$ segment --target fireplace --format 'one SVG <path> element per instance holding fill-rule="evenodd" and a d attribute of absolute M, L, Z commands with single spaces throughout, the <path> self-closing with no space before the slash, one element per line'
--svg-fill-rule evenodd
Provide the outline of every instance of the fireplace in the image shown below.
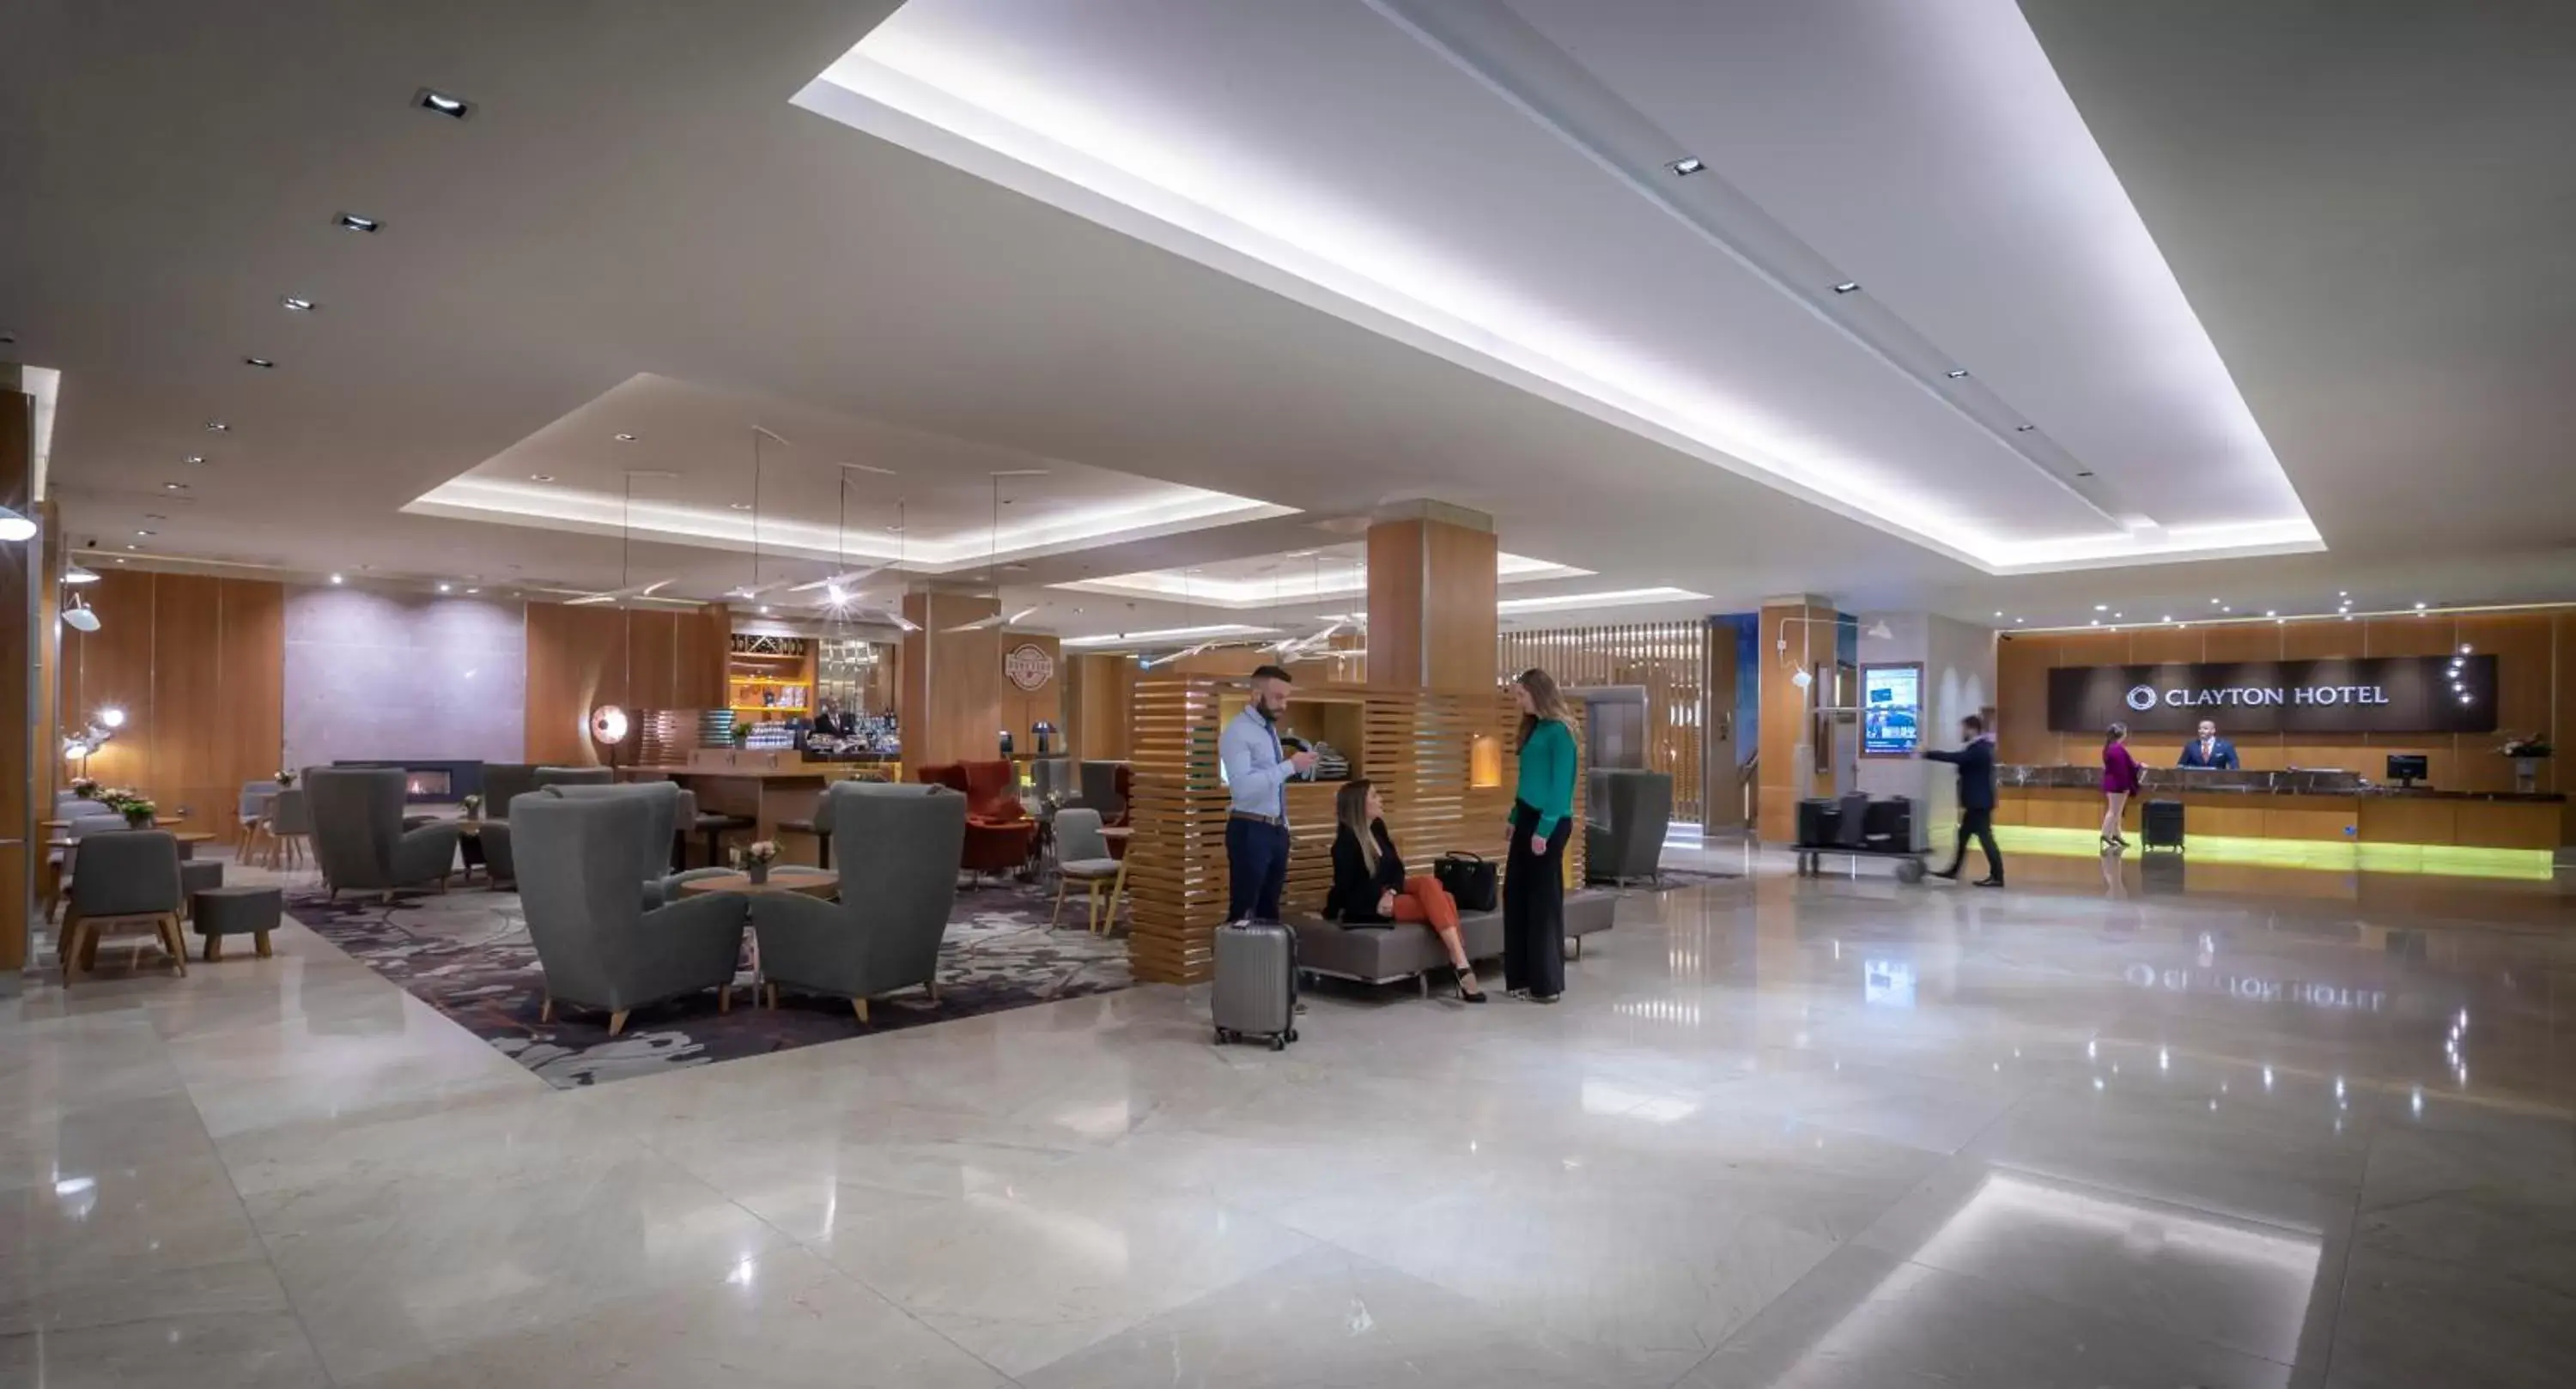
<path fill-rule="evenodd" d="M 391 759 L 385 760 L 339 760 L 334 766 L 389 768 L 405 772 L 405 800 L 407 804 L 452 803 L 469 793 L 480 794 L 482 765 L 481 760 Z"/>

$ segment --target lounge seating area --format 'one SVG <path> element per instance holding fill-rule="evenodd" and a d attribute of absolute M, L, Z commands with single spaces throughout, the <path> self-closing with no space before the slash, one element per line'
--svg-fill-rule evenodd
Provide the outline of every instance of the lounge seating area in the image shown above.
<path fill-rule="evenodd" d="M 1298 967 L 1306 972 L 1375 986 L 1413 979 L 1427 997 L 1432 975 L 1448 968 L 1449 961 L 1433 931 L 1421 924 L 1346 925 L 1314 915 L 1292 913 L 1288 923 L 1298 937 Z M 1564 901 L 1564 927 L 1569 959 L 1580 959 L 1582 938 L 1613 927 L 1617 896 L 1606 891 L 1569 892 Z M 1505 949 L 1502 912 L 1498 910 L 1460 913 L 1460 938 L 1470 961 L 1500 959 Z"/>

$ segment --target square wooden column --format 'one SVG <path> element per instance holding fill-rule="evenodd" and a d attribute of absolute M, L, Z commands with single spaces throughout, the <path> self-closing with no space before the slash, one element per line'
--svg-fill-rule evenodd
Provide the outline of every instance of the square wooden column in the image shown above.
<path fill-rule="evenodd" d="M 997 626 L 959 633 L 950 629 L 999 614 L 999 598 L 928 588 L 905 593 L 902 602 L 902 615 L 919 628 L 904 635 L 897 709 L 907 778 L 918 780 L 917 769 L 924 765 L 997 758 L 1003 714 L 1003 631 Z"/>
<path fill-rule="evenodd" d="M 1838 610 L 1832 601 L 1812 594 L 1766 600 L 1760 611 L 1757 653 L 1759 664 L 1759 753 L 1757 834 L 1765 842 L 1785 843 L 1795 840 L 1796 801 L 1808 796 L 1832 794 L 1830 773 L 1820 776 L 1815 770 L 1815 708 L 1831 697 L 1831 679 L 1836 659 Z M 1792 676 L 1803 668 L 1816 682 L 1804 690 L 1798 688 Z"/>
<path fill-rule="evenodd" d="M 1493 688 L 1496 680 L 1498 543 L 1489 516 L 1425 501 L 1396 514 L 1382 514 L 1367 532 L 1368 582 L 1368 684 L 1463 692 Z"/>
<path fill-rule="evenodd" d="M 53 664 L 45 655 L 45 640 L 55 623 L 45 601 L 48 547 L 58 566 L 61 550 L 58 527 L 35 499 L 33 397 L 18 390 L 17 367 L 7 365 L 0 373 L 0 504 L 45 526 L 34 539 L 0 543 L 0 995 L 16 994 L 28 955 L 34 877 L 39 860 L 38 796 L 47 817 L 51 814 L 50 770 L 55 746 L 38 691 L 40 680 L 52 674 Z"/>

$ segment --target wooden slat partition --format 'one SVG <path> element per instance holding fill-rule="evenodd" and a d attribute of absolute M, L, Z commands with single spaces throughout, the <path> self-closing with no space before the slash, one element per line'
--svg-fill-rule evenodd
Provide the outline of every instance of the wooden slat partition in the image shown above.
<path fill-rule="evenodd" d="M 1498 677 L 1506 680 L 1533 666 L 1545 669 L 1566 689 L 1609 686 L 1643 686 L 1646 692 L 1648 768 L 1672 775 L 1674 788 L 1674 821 L 1700 824 L 1705 817 L 1703 736 L 1708 678 L 1710 633 L 1706 621 L 1689 621 L 1506 632 L 1499 639 Z"/>
<path fill-rule="evenodd" d="M 1132 904 L 1131 967 L 1139 981 L 1177 983 L 1203 982 L 1212 975 L 1213 933 L 1226 914 L 1227 874 L 1224 835 L 1229 798 L 1220 774 L 1218 744 L 1224 721 L 1244 703 L 1242 681 L 1181 673 L 1143 677 L 1135 685 L 1131 738 L 1136 781 L 1131 804 L 1136 833 L 1128 855 L 1128 888 Z M 1361 739 L 1351 755 L 1354 776 L 1374 781 L 1386 803 L 1388 828 L 1410 864 L 1426 869 L 1444 852 L 1470 852 L 1500 861 L 1507 848 L 1507 822 L 1517 770 L 1515 706 L 1504 692 L 1452 693 L 1358 685 L 1299 686 L 1290 715 L 1292 724 L 1306 718 L 1309 705 L 1357 705 Z M 1329 886 L 1334 802 L 1341 783 L 1295 783 L 1289 788 L 1292 852 L 1284 906 L 1292 914 L 1318 911 Z M 1490 785 L 1473 785 L 1473 748 L 1480 737 L 1494 740 L 1499 774 Z M 1577 832 L 1569 850 L 1569 880 L 1580 883 L 1583 836 Z M 1577 778 L 1575 818 L 1584 815 L 1582 779 Z"/>

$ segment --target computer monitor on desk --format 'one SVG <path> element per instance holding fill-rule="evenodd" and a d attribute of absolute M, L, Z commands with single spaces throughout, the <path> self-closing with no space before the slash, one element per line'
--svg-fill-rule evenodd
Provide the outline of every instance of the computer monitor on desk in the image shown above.
<path fill-rule="evenodd" d="M 2423 754 L 2389 754 L 2386 760 L 2386 780 L 2401 786 L 2410 787 L 2418 782 L 2428 779 L 2428 756 Z"/>

